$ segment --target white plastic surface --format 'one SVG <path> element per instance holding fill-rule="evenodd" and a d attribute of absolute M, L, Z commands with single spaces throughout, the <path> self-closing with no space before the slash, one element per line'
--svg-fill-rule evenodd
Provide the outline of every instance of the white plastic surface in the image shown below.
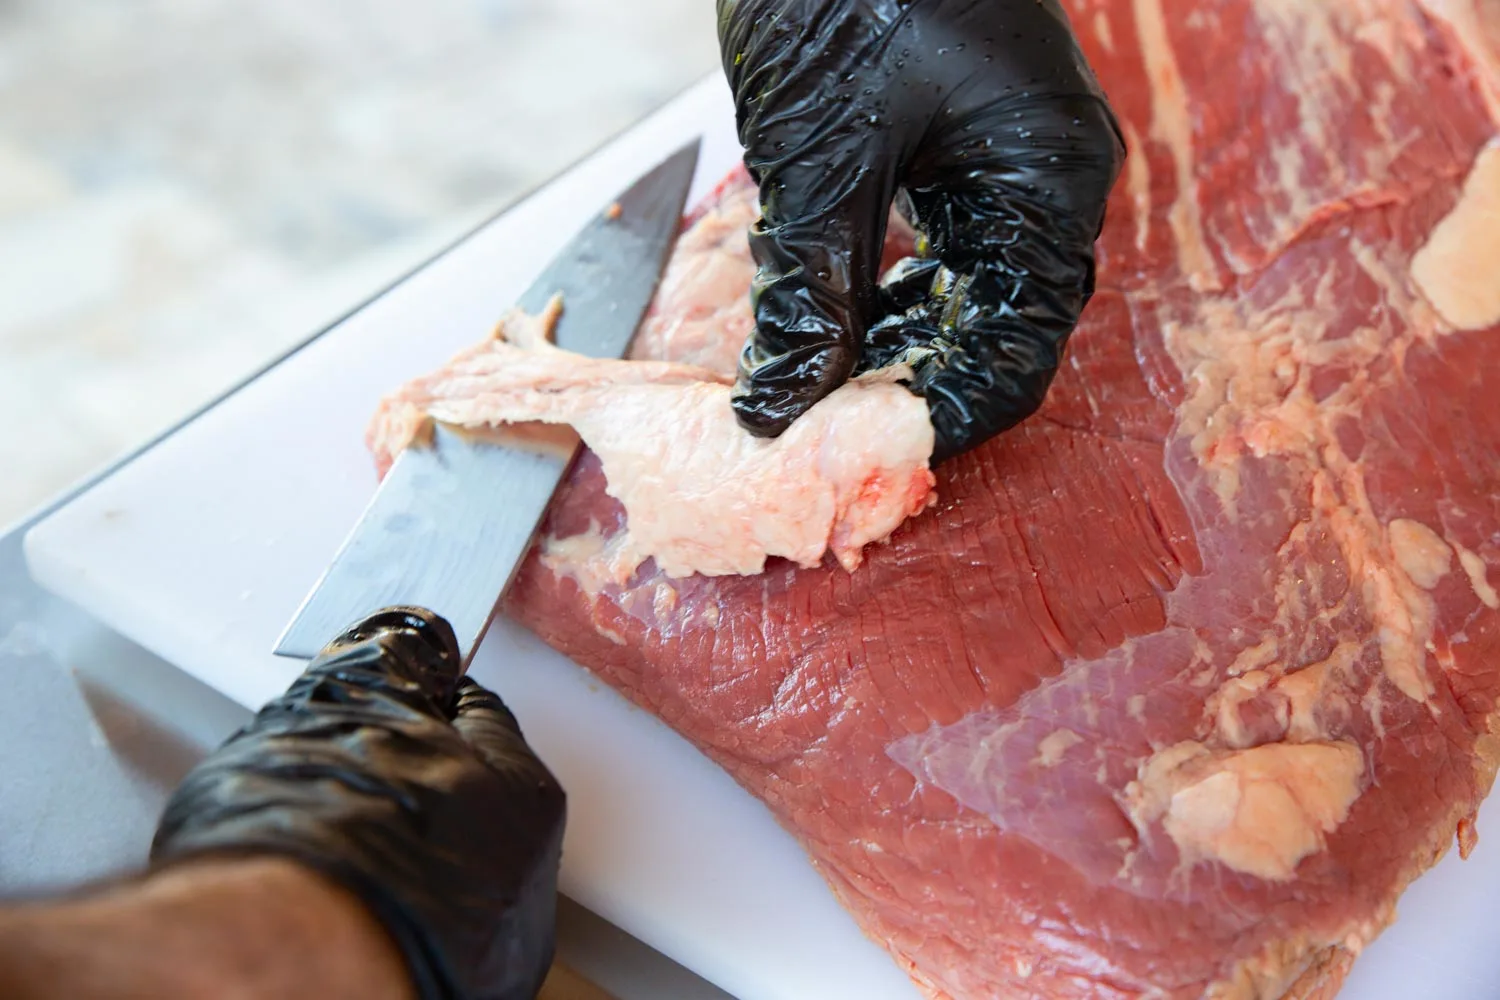
<path fill-rule="evenodd" d="M 300 665 L 270 655 L 275 639 L 368 501 L 376 482 L 361 436 L 377 397 L 414 373 L 431 369 L 484 334 L 574 231 L 618 189 L 696 133 L 706 137 L 692 200 L 706 193 L 738 158 L 728 93 L 716 76 L 695 89 L 40 525 L 27 540 L 28 559 L 39 582 L 228 696 L 252 708 L 285 689 Z M 914 1000 L 919 993 L 888 957 L 859 933 L 797 846 L 760 805 L 685 741 L 521 629 L 499 621 L 476 658 L 473 675 L 500 691 L 571 795 L 563 880 L 568 895 L 743 1000 Z M 1485 843 L 1467 864 L 1452 856 L 1404 897 L 1401 920 L 1358 963 L 1343 1000 L 1500 997 L 1500 849 Z M 1481 833 L 1500 817 L 1493 803 L 1480 820 Z"/>

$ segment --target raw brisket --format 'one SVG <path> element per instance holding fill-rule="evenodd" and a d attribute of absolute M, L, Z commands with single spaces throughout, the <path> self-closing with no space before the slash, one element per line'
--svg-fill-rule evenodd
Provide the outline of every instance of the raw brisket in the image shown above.
<path fill-rule="evenodd" d="M 505 610 L 685 735 L 761 799 L 800 840 L 843 904 L 933 998 L 1332 997 L 1361 947 L 1391 921 L 1400 891 L 1453 844 L 1473 847 L 1472 818 L 1499 761 L 1500 601 L 1490 568 L 1500 562 L 1500 148 L 1500 6 L 1484 0 L 1071 0 L 1070 15 L 1126 129 L 1131 158 L 1101 243 L 1099 287 L 1044 410 L 1013 433 L 938 469 L 938 507 L 908 522 L 855 572 L 772 561 L 762 576 L 671 579 L 648 562 L 623 586 L 591 571 L 623 520 L 594 460 L 583 460 L 550 512 L 546 538 L 509 594 Z M 743 176 L 730 184 L 688 235 L 641 352 L 727 371 L 748 326 L 749 261 L 740 233 L 755 211 Z"/>

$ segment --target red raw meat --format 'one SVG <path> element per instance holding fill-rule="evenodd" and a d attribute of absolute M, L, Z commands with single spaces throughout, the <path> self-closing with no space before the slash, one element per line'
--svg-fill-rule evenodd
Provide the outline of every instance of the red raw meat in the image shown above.
<path fill-rule="evenodd" d="M 1071 0 L 1073 22 L 1126 127 L 1131 157 L 1102 241 L 1099 287 L 1044 410 L 1018 430 L 938 470 L 939 507 L 907 524 L 857 572 L 774 565 L 761 577 L 669 580 L 645 569 L 628 588 L 584 589 L 556 541 L 620 523 L 594 462 L 582 461 L 550 515 L 548 549 L 527 563 L 505 610 L 685 735 L 774 811 L 857 919 L 932 997 L 1331 997 L 1361 947 L 1392 919 L 1399 892 L 1455 841 L 1472 846 L 1471 818 L 1496 773 L 1500 600 L 1486 573 L 1500 558 L 1500 326 L 1473 274 L 1500 282 L 1500 246 L 1467 222 L 1500 178 L 1500 150 L 1485 151 L 1500 119 L 1500 12 L 1481 0 Z M 669 326 L 691 295 L 657 315 Z M 1471 278 L 1442 264 L 1469 256 Z"/>

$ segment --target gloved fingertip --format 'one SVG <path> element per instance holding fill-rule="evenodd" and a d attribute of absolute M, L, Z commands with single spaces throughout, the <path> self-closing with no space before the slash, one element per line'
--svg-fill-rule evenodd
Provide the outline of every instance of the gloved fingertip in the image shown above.
<path fill-rule="evenodd" d="M 740 426 L 754 437 L 763 438 L 775 438 L 784 433 L 801 413 L 802 409 L 783 399 L 767 399 L 767 394 L 757 393 L 752 390 L 738 391 L 731 397 L 731 405 Z M 778 394 L 784 397 L 785 393 Z"/>
<path fill-rule="evenodd" d="M 459 646 L 452 626 L 440 616 L 424 608 L 408 606 L 395 606 L 378 611 L 353 625 L 326 646 L 309 665 L 303 679 L 347 675 L 352 668 L 373 673 L 369 676 L 398 678 L 418 691 L 442 712 L 450 709 L 463 667 Z"/>
<path fill-rule="evenodd" d="M 388 632 L 407 631 L 419 638 L 442 659 L 452 663 L 456 668 L 459 664 L 460 656 L 456 635 L 450 623 L 434 612 L 415 606 L 393 606 L 377 612 L 354 624 L 325 647 L 324 653 L 333 652 L 340 648 L 355 645 Z"/>
<path fill-rule="evenodd" d="M 741 427 L 754 436 L 764 438 L 778 437 L 811 408 L 845 382 L 852 373 L 858 356 L 853 347 L 840 343 L 818 342 L 779 346 L 758 328 L 743 350 L 736 383 L 731 393 L 731 404 Z"/>

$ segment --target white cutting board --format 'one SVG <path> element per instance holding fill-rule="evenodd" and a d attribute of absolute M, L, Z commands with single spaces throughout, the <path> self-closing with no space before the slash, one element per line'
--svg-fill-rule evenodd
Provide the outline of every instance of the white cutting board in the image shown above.
<path fill-rule="evenodd" d="M 367 503 L 376 484 L 363 442 L 363 429 L 379 395 L 480 338 L 586 219 L 628 183 L 695 134 L 705 139 L 692 201 L 707 193 L 739 158 L 728 91 L 715 75 L 42 523 L 27 538 L 27 556 L 37 581 L 234 700 L 253 709 L 282 691 L 298 673 L 300 664 L 271 656 L 272 644 Z M 562 885 L 566 894 L 743 1000 L 914 1000 L 919 993 L 888 957 L 859 933 L 797 846 L 760 805 L 685 741 L 523 630 L 502 620 L 492 629 L 472 667 L 473 676 L 500 691 L 570 794 Z M 1462 867 L 1452 857 L 1405 897 L 1402 921 L 1361 960 L 1344 1000 L 1500 997 L 1500 851 L 1486 844 Z"/>

